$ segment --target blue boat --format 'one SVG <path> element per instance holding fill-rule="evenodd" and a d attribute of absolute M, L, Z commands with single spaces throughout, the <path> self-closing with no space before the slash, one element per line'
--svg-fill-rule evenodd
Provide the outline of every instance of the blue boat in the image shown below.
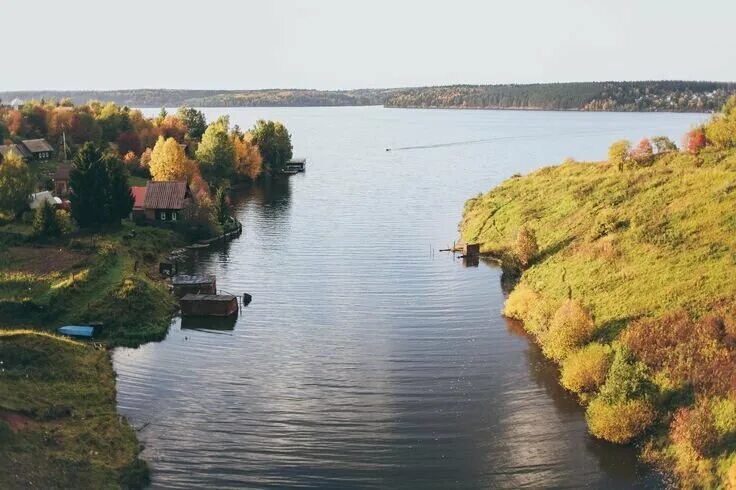
<path fill-rule="evenodd" d="M 95 330 L 95 326 L 79 326 L 76 325 L 72 326 L 64 326 L 58 328 L 58 332 L 63 335 L 74 337 L 78 337 L 89 338 L 93 337 Z"/>

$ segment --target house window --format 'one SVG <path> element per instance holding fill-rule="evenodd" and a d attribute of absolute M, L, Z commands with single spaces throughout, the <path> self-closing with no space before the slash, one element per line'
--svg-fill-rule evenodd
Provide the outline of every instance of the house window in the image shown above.
<path fill-rule="evenodd" d="M 173 221 L 177 221 L 178 218 L 177 213 L 176 211 L 172 211 L 171 216 L 171 220 Z"/>
<path fill-rule="evenodd" d="M 165 211 L 161 211 L 160 213 L 160 217 L 161 221 L 166 221 L 166 213 Z"/>

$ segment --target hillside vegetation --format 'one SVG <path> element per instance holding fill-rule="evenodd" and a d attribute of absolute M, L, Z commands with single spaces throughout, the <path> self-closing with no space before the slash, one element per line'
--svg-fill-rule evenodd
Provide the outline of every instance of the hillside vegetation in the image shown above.
<path fill-rule="evenodd" d="M 148 472 L 145 464 L 138 459 L 139 449 L 134 430 L 117 413 L 114 375 L 107 351 L 94 349 L 85 344 L 33 331 L 0 331 L 0 440 L 0 488 L 138 488 L 146 483 Z"/>
<path fill-rule="evenodd" d="M 199 107 L 262 106 L 350 106 L 383 105 L 389 107 L 506 109 L 578 110 L 591 111 L 680 111 L 711 112 L 719 109 L 730 95 L 736 92 L 736 83 L 681 81 L 649 81 L 627 82 L 610 81 L 606 82 L 582 82 L 492 85 L 461 85 L 426 87 L 342 90 L 331 91 L 302 89 L 226 90 L 197 90 L 141 89 L 106 91 L 30 91 L 0 92 L 0 98 L 7 103 L 17 97 L 23 99 L 70 99 L 78 105 L 91 100 L 111 101 L 133 107 L 170 107 L 183 105 Z"/>
<path fill-rule="evenodd" d="M 671 143 L 657 138 L 658 154 L 647 139 L 631 150 L 628 142 L 616 142 L 611 148 L 609 161 L 593 163 L 567 162 L 508 180 L 496 188 L 467 202 L 461 227 L 463 240 L 481 243 L 483 251 L 501 259 L 507 274 L 520 276 L 505 305 L 505 314 L 523 320 L 526 329 L 539 343 L 547 356 L 560 365 L 562 385 L 576 393 L 587 407 L 586 416 L 592 435 L 617 443 L 639 443 L 645 458 L 674 473 L 680 487 L 736 487 L 736 263 L 736 99 L 703 128 L 696 128 L 687 135 L 684 151 L 677 151 Z"/>

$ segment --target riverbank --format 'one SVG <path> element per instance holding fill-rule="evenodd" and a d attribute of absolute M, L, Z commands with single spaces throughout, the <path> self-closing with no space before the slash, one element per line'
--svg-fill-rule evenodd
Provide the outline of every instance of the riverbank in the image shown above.
<path fill-rule="evenodd" d="M 177 305 L 160 278 L 157 268 L 159 259 L 170 250 L 183 244 L 183 238 L 171 230 L 125 224 L 119 228 L 94 234 L 81 234 L 73 238 L 43 245 L 25 241 L 23 228 L 2 234 L 0 268 L 0 359 L 3 364 L 0 379 L 0 428 L 2 467 L 15 470 L 3 472 L 0 488 L 61 486 L 81 488 L 140 487 L 148 480 L 147 465 L 137 457 L 140 451 L 134 430 L 116 412 L 115 376 L 107 349 L 118 346 L 135 346 L 164 338 Z M 95 341 L 105 346 L 98 350 L 90 343 L 72 341 L 52 334 L 58 325 L 102 321 L 105 327 Z"/>
<path fill-rule="evenodd" d="M 614 442 L 638 444 L 644 457 L 673 473 L 681 486 L 726 486 L 736 478 L 736 352 L 735 308 L 736 229 L 736 151 L 707 148 L 697 155 L 671 151 L 657 156 L 649 166 L 630 165 L 621 173 L 615 164 L 570 162 L 509 179 L 496 188 L 467 202 L 460 230 L 465 242 L 479 242 L 484 253 L 503 258 L 507 271 L 520 273 L 519 281 L 506 303 L 505 314 L 524 321 L 525 328 L 537 339 L 546 355 L 560 364 L 562 385 L 579 395 L 592 434 Z M 522 228 L 537 241 L 527 267 L 520 267 L 519 242 Z"/>

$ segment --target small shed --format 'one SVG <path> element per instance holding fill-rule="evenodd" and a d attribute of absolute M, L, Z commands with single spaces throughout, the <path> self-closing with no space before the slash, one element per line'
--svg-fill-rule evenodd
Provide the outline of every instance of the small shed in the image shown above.
<path fill-rule="evenodd" d="M 57 168 L 54 174 L 54 191 L 57 196 L 64 196 L 68 195 L 70 189 L 69 185 L 72 166 L 69 162 L 61 162 Z"/>
<path fill-rule="evenodd" d="M 471 244 L 467 243 L 465 243 L 463 249 L 463 255 L 467 256 L 468 257 L 478 257 L 480 254 L 480 244 L 476 243 Z"/>
<path fill-rule="evenodd" d="M 172 285 L 174 290 L 174 294 L 178 297 L 184 296 L 188 294 L 208 294 L 212 295 L 216 294 L 216 275 L 177 275 L 172 278 Z"/>
<path fill-rule="evenodd" d="M 131 193 L 134 199 L 134 203 L 133 208 L 131 212 L 131 219 L 136 222 L 144 221 L 145 217 L 144 205 L 146 192 L 146 186 L 131 186 Z"/>
<path fill-rule="evenodd" d="M 225 317 L 237 314 L 238 308 L 237 298 L 232 295 L 216 295 L 194 294 L 187 294 L 180 299 L 180 304 L 182 316 L 210 316 Z"/>

